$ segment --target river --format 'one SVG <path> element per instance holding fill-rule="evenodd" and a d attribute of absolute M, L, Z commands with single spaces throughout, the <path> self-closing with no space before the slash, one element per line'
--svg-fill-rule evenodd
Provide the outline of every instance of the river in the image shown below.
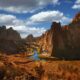
<path fill-rule="evenodd" d="M 34 54 L 31 56 L 30 57 L 31 59 L 36 60 L 40 60 L 39 55 L 37 50 L 34 50 Z"/>

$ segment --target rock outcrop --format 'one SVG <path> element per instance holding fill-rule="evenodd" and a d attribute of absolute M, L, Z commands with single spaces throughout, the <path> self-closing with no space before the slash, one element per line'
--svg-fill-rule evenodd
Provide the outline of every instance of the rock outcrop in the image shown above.
<path fill-rule="evenodd" d="M 80 33 L 80 14 L 79 12 L 73 20 L 72 23 L 68 25 L 61 28 L 57 25 L 57 29 L 56 27 L 54 24 L 54 28 L 53 26 L 54 30 L 53 28 L 54 32 L 52 35 L 53 35 L 53 40 L 52 38 L 53 42 L 52 40 L 53 47 L 52 52 L 52 56 L 55 56 L 60 58 L 69 59 L 80 59 L 80 35 L 79 37 Z M 55 29 L 56 28 L 56 31 Z"/>
<path fill-rule="evenodd" d="M 47 53 L 53 53 L 52 52 L 52 35 L 53 31 L 49 30 L 47 31 L 41 36 L 37 38 L 36 37 L 36 42 L 40 47 L 41 51 L 47 51 Z M 50 55 L 51 55 L 52 54 L 50 54 Z"/>
<path fill-rule="evenodd" d="M 43 48 L 41 49 L 47 50 L 51 56 L 52 55 L 54 57 L 58 57 L 62 59 L 62 58 L 67 59 L 80 59 L 80 35 L 79 37 L 80 33 L 80 13 L 78 13 L 70 24 L 62 27 L 60 23 L 53 22 L 51 26 L 51 29 L 50 29 L 44 33 L 41 37 L 38 38 L 36 42 Z"/>
<path fill-rule="evenodd" d="M 72 23 L 79 23 L 80 21 L 80 12 L 73 18 Z"/>
<path fill-rule="evenodd" d="M 28 35 L 25 39 L 26 42 L 34 42 L 35 40 L 35 39 L 31 33 L 30 35 Z"/>
<path fill-rule="evenodd" d="M 16 31 L 11 28 L 13 27 L 11 27 L 8 29 L 6 29 L 6 26 L 2 26 L 1 28 L 0 26 L 0 39 L 11 40 L 15 41 L 14 40 L 16 41 L 21 39 L 20 34 Z"/>
<path fill-rule="evenodd" d="M 8 53 L 12 54 L 10 53 L 18 53 L 22 51 L 23 51 L 23 45 L 24 45 L 19 33 L 11 28 L 7 29 L 6 30 L 6 26 L 2 26 L 1 28 L 0 26 L 0 52 L 6 53 L 10 54 Z"/>

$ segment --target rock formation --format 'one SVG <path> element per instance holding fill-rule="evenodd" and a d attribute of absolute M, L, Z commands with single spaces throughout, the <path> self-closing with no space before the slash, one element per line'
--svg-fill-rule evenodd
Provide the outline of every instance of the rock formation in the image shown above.
<path fill-rule="evenodd" d="M 11 28 L 7 29 L 6 30 L 6 26 L 2 26 L 1 28 L 0 26 L 0 52 L 9 53 L 18 53 L 22 51 L 23 47 L 24 43 L 23 45 L 22 40 L 19 33 Z"/>
<path fill-rule="evenodd" d="M 43 52 L 44 50 L 47 51 L 48 53 L 53 53 L 51 52 L 52 50 L 52 33 L 54 32 L 49 30 L 47 31 L 41 36 L 37 38 L 36 37 L 36 42 L 40 47 L 42 50 Z M 50 54 L 50 55 L 51 55 L 52 54 Z"/>
<path fill-rule="evenodd" d="M 57 29 L 56 26 L 54 25 L 53 29 L 54 27 L 53 31 L 54 30 L 53 35 L 52 33 L 53 37 L 52 41 L 53 39 L 52 44 L 53 44 L 52 55 L 60 58 L 71 59 L 80 59 L 80 35 L 79 37 L 80 33 L 80 27 L 79 29 L 80 25 L 80 14 L 79 12 L 73 20 L 72 23 L 68 25 L 61 28 L 57 25 Z M 56 28 L 56 31 L 55 29 Z"/>
<path fill-rule="evenodd" d="M 29 35 L 25 38 L 26 43 L 27 42 L 34 42 L 34 38 L 32 34 L 31 34 Z"/>
<path fill-rule="evenodd" d="M 79 23 L 80 21 L 80 11 L 73 19 L 72 23 Z"/>
<path fill-rule="evenodd" d="M 80 59 L 80 35 L 79 37 L 80 33 L 80 13 L 78 13 L 74 18 L 70 24 L 69 25 L 61 26 L 61 24 L 56 22 L 53 22 L 50 29 L 46 31 L 46 32 L 41 35 L 43 36 L 37 37 L 33 37 L 33 35 L 31 35 L 31 34 L 24 39 L 25 40 L 21 39 L 21 38 L 19 33 L 11 28 L 7 29 L 6 28 L 5 26 L 1 27 L 0 28 L 0 51 L 12 53 L 17 53 L 26 51 L 25 50 L 25 46 L 26 48 L 31 46 L 30 45 L 32 46 L 30 47 L 36 47 L 36 45 L 39 49 L 40 47 L 40 51 L 47 51 L 48 54 L 54 57 L 57 57 L 63 59 L 61 58 L 68 59 Z"/>
<path fill-rule="evenodd" d="M 80 33 L 80 13 L 78 13 L 70 24 L 62 27 L 60 23 L 53 22 L 51 26 L 51 29 L 50 29 L 44 33 L 41 37 L 38 38 L 36 42 L 42 47 L 42 49 L 46 50 L 50 53 L 49 54 L 55 57 L 58 57 L 62 59 L 62 58 L 69 59 L 80 59 L 80 35 L 79 37 Z"/>
<path fill-rule="evenodd" d="M 1 28 L 0 26 L 0 39 L 11 40 L 16 40 L 16 41 L 21 39 L 20 34 L 16 31 L 11 28 L 11 27 L 8 29 L 6 29 L 6 26 L 2 26 Z"/>

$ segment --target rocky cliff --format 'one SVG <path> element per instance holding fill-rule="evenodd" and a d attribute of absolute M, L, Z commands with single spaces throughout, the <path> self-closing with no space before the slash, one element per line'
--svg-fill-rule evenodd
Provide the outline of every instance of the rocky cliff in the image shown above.
<path fill-rule="evenodd" d="M 47 50 L 49 54 L 55 57 L 63 58 L 68 59 L 80 59 L 80 35 L 79 37 L 80 33 L 80 13 L 78 13 L 75 17 L 70 24 L 62 27 L 60 23 L 53 22 L 50 29 L 44 33 L 41 37 L 38 38 L 36 42 L 43 48 L 41 49 Z"/>
<path fill-rule="evenodd" d="M 6 29 L 6 26 L 1 26 L 0 29 L 0 39 L 11 40 L 16 40 L 16 41 L 21 39 L 20 34 L 16 31 L 11 28 L 13 27 L 11 27 L 8 29 Z"/>
<path fill-rule="evenodd" d="M 37 38 L 36 37 L 36 42 L 40 47 L 42 52 L 43 51 L 47 51 L 49 53 L 52 53 L 52 37 L 53 31 L 51 30 L 46 31 L 42 36 L 41 36 Z M 50 55 L 51 55 L 52 54 L 50 54 Z"/>
<path fill-rule="evenodd" d="M 22 51 L 23 47 L 22 39 L 21 38 L 19 33 L 11 28 L 7 29 L 6 30 L 6 26 L 1 26 L 0 29 L 0 52 L 9 53 L 18 53 Z"/>
<path fill-rule="evenodd" d="M 80 21 L 80 12 L 76 14 L 76 15 L 73 19 L 72 23 L 79 23 Z"/>
<path fill-rule="evenodd" d="M 58 26 L 57 25 L 57 30 L 53 32 L 55 33 L 51 34 L 53 35 L 53 37 L 52 41 L 53 39 L 52 44 L 53 44 L 52 55 L 60 58 L 71 59 L 80 59 L 80 35 L 79 37 L 80 33 L 80 13 L 78 13 L 74 18 L 72 22 L 68 25 L 62 27 L 61 26 L 61 30 L 59 29 L 60 27 Z M 55 28 L 56 28 L 55 24 L 53 28 Z M 56 29 L 52 29 L 54 30 Z"/>

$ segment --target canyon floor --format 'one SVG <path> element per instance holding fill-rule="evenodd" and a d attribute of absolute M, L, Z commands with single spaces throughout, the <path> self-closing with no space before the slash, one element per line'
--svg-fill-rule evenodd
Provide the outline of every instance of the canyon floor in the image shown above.
<path fill-rule="evenodd" d="M 58 60 L 53 61 L 55 60 L 50 60 L 44 61 L 46 60 L 40 60 L 36 61 L 29 59 L 25 57 L 22 57 L 14 55 L 0 55 L 0 80 L 80 80 L 80 61 L 68 61 L 60 60 L 62 61 Z"/>

